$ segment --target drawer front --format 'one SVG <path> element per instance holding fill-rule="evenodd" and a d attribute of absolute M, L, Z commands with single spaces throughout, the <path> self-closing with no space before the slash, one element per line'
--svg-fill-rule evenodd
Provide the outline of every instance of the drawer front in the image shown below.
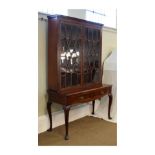
<path fill-rule="evenodd" d="M 80 94 L 75 94 L 67 97 L 67 100 L 68 104 L 73 103 L 78 103 L 87 102 L 92 99 L 91 98 L 91 97 L 89 93 L 78 93 Z"/>
<path fill-rule="evenodd" d="M 96 91 L 91 94 L 93 96 L 91 97 L 96 96 L 101 96 L 106 94 L 106 90 L 101 90 L 103 89 L 99 90 Z"/>
<path fill-rule="evenodd" d="M 67 96 L 67 102 L 68 104 L 77 103 L 89 102 L 90 101 L 101 98 L 103 96 L 108 94 L 108 90 L 106 89 L 97 89 L 99 90 L 94 90 L 86 92 L 80 93 L 82 92 L 75 94 L 74 94 Z"/>

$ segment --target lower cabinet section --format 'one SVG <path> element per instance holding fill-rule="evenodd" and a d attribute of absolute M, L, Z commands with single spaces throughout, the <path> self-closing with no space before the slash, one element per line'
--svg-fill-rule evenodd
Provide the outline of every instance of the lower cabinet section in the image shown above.
<path fill-rule="evenodd" d="M 108 118 L 111 119 L 110 113 L 112 101 L 112 85 L 102 85 L 104 86 L 93 89 L 83 90 L 72 93 L 63 93 L 63 94 L 50 90 L 48 90 L 48 94 L 49 98 L 47 104 L 47 109 L 49 117 L 50 123 L 50 127 L 48 130 L 48 131 L 52 131 L 52 117 L 51 106 L 53 101 L 58 103 L 62 105 L 63 107 L 65 119 L 65 140 L 68 140 L 69 138 L 69 113 L 71 109 L 71 107 L 78 103 L 83 103 L 87 102 L 92 101 L 92 114 L 94 114 L 95 104 L 95 100 L 98 99 L 99 99 L 104 96 L 107 95 L 109 96 L 108 115 Z"/>

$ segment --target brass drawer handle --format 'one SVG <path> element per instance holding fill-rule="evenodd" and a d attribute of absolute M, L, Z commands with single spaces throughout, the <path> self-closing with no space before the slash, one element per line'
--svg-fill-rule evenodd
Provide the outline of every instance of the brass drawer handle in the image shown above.
<path fill-rule="evenodd" d="M 84 99 L 83 95 L 82 97 L 81 95 L 80 99 Z"/>

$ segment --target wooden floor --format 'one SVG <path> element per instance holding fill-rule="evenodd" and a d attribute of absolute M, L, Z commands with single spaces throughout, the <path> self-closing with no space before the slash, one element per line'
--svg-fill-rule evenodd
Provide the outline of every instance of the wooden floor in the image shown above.
<path fill-rule="evenodd" d="M 69 137 L 70 139 L 66 141 L 64 138 L 65 126 L 63 125 L 56 128 L 54 128 L 52 132 L 45 132 L 38 135 L 38 145 L 41 146 L 116 146 L 117 144 L 117 124 L 106 121 L 102 119 L 97 118 L 88 116 L 85 117 L 80 119 L 69 123 Z"/>

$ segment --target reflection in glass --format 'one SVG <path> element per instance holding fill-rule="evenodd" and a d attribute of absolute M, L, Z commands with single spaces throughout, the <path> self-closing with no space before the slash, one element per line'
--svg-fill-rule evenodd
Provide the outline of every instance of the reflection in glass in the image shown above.
<path fill-rule="evenodd" d="M 81 27 L 76 25 L 71 25 L 62 23 L 61 26 L 61 64 L 61 87 L 63 88 L 76 85 L 79 85 L 81 82 L 80 59 L 81 37 L 80 39 L 81 29 Z"/>
<path fill-rule="evenodd" d="M 100 70 L 99 66 L 100 61 L 100 57 L 99 53 L 100 49 L 100 31 L 96 29 L 86 28 L 85 29 L 85 35 L 84 54 L 84 83 L 100 82 L 99 81 L 99 76 Z"/>

